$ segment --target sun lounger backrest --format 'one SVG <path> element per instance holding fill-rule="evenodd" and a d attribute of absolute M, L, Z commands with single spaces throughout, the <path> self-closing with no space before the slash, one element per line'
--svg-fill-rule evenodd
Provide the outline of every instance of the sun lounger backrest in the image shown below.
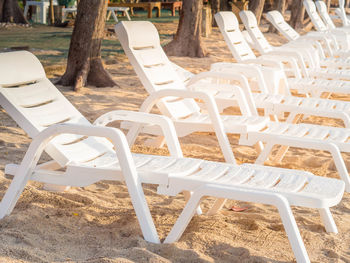
<path fill-rule="evenodd" d="M 336 8 L 335 11 L 336 14 L 341 18 L 343 26 L 349 26 L 350 24 L 348 19 L 344 8 L 342 7 L 338 8 Z"/>
<path fill-rule="evenodd" d="M 250 11 L 246 11 L 244 10 L 239 13 L 241 19 L 244 25 L 250 36 L 253 40 L 255 44 L 255 46 L 261 54 L 264 54 L 269 52 L 273 50 L 270 44 L 269 44 L 259 28 L 257 22 L 255 15 Z"/>
<path fill-rule="evenodd" d="M 215 19 L 219 28 L 225 39 L 225 41 L 228 45 L 231 52 L 236 60 L 240 62 L 250 59 L 254 59 L 257 58 L 249 46 L 241 31 L 240 32 L 239 23 L 234 13 L 229 11 L 223 11 L 215 14 Z"/>
<path fill-rule="evenodd" d="M 313 1 L 311 0 L 304 0 L 303 3 L 304 6 L 311 20 L 317 31 L 327 31 L 328 29 L 326 25 L 323 22 L 316 10 L 316 7 Z"/>
<path fill-rule="evenodd" d="M 165 89 L 181 89 L 186 90 L 185 84 L 180 78 L 173 65 L 169 60 L 161 47 L 158 33 L 156 28 L 151 22 L 143 21 L 122 21 L 116 25 L 115 30 L 119 40 L 134 69 L 148 93 L 151 93 Z M 161 100 L 157 105 L 160 109 L 162 113 L 170 117 L 177 118 L 181 118 L 199 111 L 199 107 L 193 99 L 179 99 L 172 97 L 168 97 Z"/>
<path fill-rule="evenodd" d="M 279 11 L 275 10 L 267 13 L 266 18 L 278 31 L 290 41 L 298 39 L 300 36 L 298 32 L 297 32 L 285 21 L 283 16 Z"/>
<path fill-rule="evenodd" d="M 328 13 L 327 8 L 327 7 L 324 1 L 318 0 L 320 1 L 316 1 L 316 4 L 315 2 L 318 11 L 322 18 L 324 22 L 328 27 L 330 29 L 335 29 L 336 27 Z"/>
<path fill-rule="evenodd" d="M 51 125 L 61 123 L 70 123 L 86 125 L 92 125 L 57 89 L 46 77 L 45 72 L 39 60 L 32 53 L 25 51 L 17 51 L 19 52 L 0 53 L 0 104 L 24 131 L 25 130 L 30 137 L 34 137 L 41 131 Z M 106 151 L 111 144 L 106 140 L 90 138 L 81 141 L 81 136 L 65 135 L 61 135 L 54 138 L 45 150 L 50 156 L 63 166 L 69 162 L 79 162 L 94 158 Z M 99 147 L 92 147 L 93 144 L 99 144 Z"/>

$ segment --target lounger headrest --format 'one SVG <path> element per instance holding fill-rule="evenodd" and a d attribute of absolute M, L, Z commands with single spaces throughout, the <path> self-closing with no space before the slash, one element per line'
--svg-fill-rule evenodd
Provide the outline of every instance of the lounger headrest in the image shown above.
<path fill-rule="evenodd" d="M 244 10 L 239 12 L 240 17 L 245 26 L 247 26 L 251 28 L 257 27 L 257 21 L 255 16 L 254 13 L 248 10 Z"/>
<path fill-rule="evenodd" d="M 323 12 L 327 13 L 327 7 L 324 1 L 316 1 L 316 5 L 318 10 L 320 13 L 325 13 Z"/>
<path fill-rule="evenodd" d="M 237 18 L 233 12 L 227 11 L 222 11 L 215 14 L 215 19 L 219 27 L 224 30 L 230 32 L 230 31 L 234 31 L 239 29 L 239 23 Z"/>
<path fill-rule="evenodd" d="M 123 44 L 127 44 L 130 48 L 134 49 L 153 48 L 160 45 L 160 41 L 159 36 L 157 30 L 154 25 L 150 22 L 146 21 L 122 21 L 115 26 L 115 30 L 118 36 L 120 42 L 123 42 Z"/>
<path fill-rule="evenodd" d="M 316 7 L 313 1 L 311 0 L 304 0 L 303 3 L 306 8 L 309 9 L 310 12 L 315 13 L 316 11 Z"/>
<path fill-rule="evenodd" d="M 44 69 L 39 60 L 31 53 L 27 51 L 18 51 L 12 52 L 0 53 L 0 85 L 7 86 L 13 86 L 26 83 L 35 81 L 46 77 Z"/>
<path fill-rule="evenodd" d="M 276 23 L 284 22 L 284 18 L 280 12 L 276 10 L 274 10 L 269 12 L 266 14 L 266 18 L 268 21 L 278 24 Z"/>

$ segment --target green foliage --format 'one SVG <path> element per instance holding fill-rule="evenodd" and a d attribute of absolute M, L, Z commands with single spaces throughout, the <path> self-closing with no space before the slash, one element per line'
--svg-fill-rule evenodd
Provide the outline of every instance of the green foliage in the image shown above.
<path fill-rule="evenodd" d="M 58 0 L 58 4 L 66 7 L 70 7 L 74 5 L 75 1 L 76 0 Z"/>

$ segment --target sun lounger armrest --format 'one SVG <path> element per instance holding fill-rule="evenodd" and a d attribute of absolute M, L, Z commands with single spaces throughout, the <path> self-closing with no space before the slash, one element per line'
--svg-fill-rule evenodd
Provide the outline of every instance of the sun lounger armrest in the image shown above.
<path fill-rule="evenodd" d="M 269 52 L 267 55 L 263 55 L 263 59 L 267 60 L 276 61 L 280 63 L 283 62 L 287 62 L 291 67 L 292 73 L 294 74 L 295 78 L 300 78 L 302 77 L 301 73 L 297 60 L 289 55 L 284 55 L 279 52 L 271 51 L 273 52 Z M 304 66 L 302 69 L 303 74 L 307 76 L 308 76 L 308 72 L 307 74 L 305 63 Z M 304 63 L 303 61 L 302 59 L 302 63 Z"/>
<path fill-rule="evenodd" d="M 247 78 L 256 78 L 258 85 L 259 88 L 262 93 L 267 93 L 269 92 L 261 69 L 258 65 L 251 64 L 235 63 L 213 63 L 211 66 L 211 71 L 229 73 L 235 80 L 239 82 L 242 88 L 247 89 L 250 91 L 250 87 Z M 274 64 L 278 64 L 274 61 L 273 62 Z M 281 66 L 278 68 L 282 68 Z"/>
<path fill-rule="evenodd" d="M 220 116 L 217 106 L 213 97 L 209 94 L 205 92 L 201 91 L 193 91 L 181 89 L 164 89 L 159 91 L 151 93 L 141 106 L 140 108 L 140 112 L 150 112 L 157 102 L 163 98 L 171 96 L 181 98 L 188 98 L 199 99 L 203 101 L 206 108 L 209 116 L 214 128 L 217 137 L 225 158 L 226 162 L 232 163 L 236 163 L 231 149 L 230 144 L 228 139 L 222 122 Z M 134 141 L 136 137 L 140 130 L 136 127 L 134 130 L 130 129 L 128 135 L 129 142 Z"/>
<path fill-rule="evenodd" d="M 220 80 L 234 81 L 239 82 L 240 86 L 230 84 L 220 85 L 221 90 L 225 89 L 229 89 L 229 90 L 234 92 L 237 98 L 240 109 L 244 114 L 252 115 L 258 115 L 254 101 L 252 95 L 248 80 L 245 76 L 239 73 L 235 73 L 231 71 L 222 72 L 214 71 L 202 72 L 194 76 L 190 80 L 187 85 L 188 89 L 193 90 L 191 91 L 196 91 L 196 83 L 201 80 L 209 78 L 209 79 Z M 262 78 L 264 76 L 259 76 Z M 214 90 L 214 85 L 212 85 Z M 230 68 L 226 69 L 229 70 Z"/>
<path fill-rule="evenodd" d="M 7 191 L 0 204 L 10 204 L 9 206 L 2 209 L 0 214 L 0 218 L 11 212 L 18 199 L 21 192 L 19 189 L 23 189 L 33 172 L 41 155 L 48 144 L 54 137 L 60 134 L 73 134 L 85 136 L 94 136 L 107 138 L 113 143 L 123 176 L 125 181 L 140 225 L 144 236 L 147 241 L 155 243 L 159 243 L 160 241 L 147 205 L 143 192 L 141 179 L 138 175 L 136 169 L 126 138 L 122 131 L 118 129 L 109 127 L 102 127 L 90 125 L 64 124 L 55 124 L 45 129 L 34 137 L 18 169 L 14 178 L 11 183 L 10 187 L 17 190 L 17 195 L 13 198 L 11 192 Z"/>
<path fill-rule="evenodd" d="M 115 110 L 117 111 L 112 111 L 102 115 L 97 119 L 95 120 L 94 125 L 101 126 L 105 126 L 110 123 L 114 121 L 128 121 L 137 123 L 141 124 L 152 124 L 160 126 L 168 146 L 170 154 L 175 157 L 179 157 L 179 158 L 183 157 L 182 151 L 179 143 L 174 125 L 172 121 L 168 117 L 161 115 L 142 112 L 137 112 L 121 110 Z"/>
<path fill-rule="evenodd" d="M 273 58 L 271 58 L 267 56 L 263 56 L 263 58 L 261 57 L 258 58 L 245 60 L 240 63 L 251 64 L 258 64 L 262 66 L 275 68 L 279 69 L 283 69 L 283 65 L 282 65 L 281 61 L 279 61 Z"/>
<path fill-rule="evenodd" d="M 311 40 L 312 41 L 316 41 L 321 44 L 322 47 L 324 45 L 329 56 L 332 57 L 333 55 L 333 53 L 332 44 L 336 50 L 338 47 L 337 42 L 334 42 L 333 39 L 320 35 L 308 35 L 310 34 L 302 36 L 301 41 L 307 41 Z"/>

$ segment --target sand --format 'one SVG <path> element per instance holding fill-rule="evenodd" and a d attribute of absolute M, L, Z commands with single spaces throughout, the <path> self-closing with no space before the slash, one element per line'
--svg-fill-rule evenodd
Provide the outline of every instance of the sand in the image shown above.
<path fill-rule="evenodd" d="M 63 193 L 43 191 L 41 183 L 29 183 L 26 187 L 11 215 L 0 221 L 0 262 L 160 262 L 292 262 L 294 257 L 277 211 L 274 207 L 252 203 L 231 201 L 226 204 L 223 210 L 214 216 L 195 216 L 179 241 L 173 244 L 152 244 L 144 241 L 134 213 L 126 187 L 123 183 L 103 181 L 84 188 L 73 188 Z M 59 87 L 63 93 L 91 122 L 102 114 L 115 109 L 137 110 L 147 95 L 124 54 L 106 61 L 108 70 L 119 85 L 119 88 L 84 88 L 81 93 L 72 92 L 68 87 Z M 312 263 L 313 262 L 350 262 L 350 195 L 345 193 L 343 200 L 339 205 L 331 209 L 340 234 L 330 234 L 326 233 L 316 209 L 292 208 Z M 9 163 L 20 163 L 31 140 L 0 107 L 0 197 L 1 199 L 12 180 L 4 176 L 4 166 Z M 164 239 L 184 206 L 183 196 L 170 197 L 158 195 L 154 185 L 145 185 L 144 189 L 160 238 Z M 319 176 L 338 177 L 329 154 L 321 151 L 308 151 L 303 149 L 291 148 L 280 164 L 270 161 L 266 164 L 310 171 Z M 234 61 L 217 29 L 205 41 L 211 55 L 201 59 L 171 57 L 172 61 L 195 73 L 207 70 L 212 62 Z M 218 161 L 224 161 L 214 134 L 204 133 L 197 133 L 180 139 L 185 156 Z M 237 146 L 238 136 L 230 136 L 233 150 L 238 162 L 254 162 L 257 154 L 254 148 Z M 145 135 L 133 147 L 133 151 L 166 155 L 166 148 L 156 149 L 144 146 Z M 336 126 L 342 126 L 341 121 L 322 118 L 310 118 L 306 121 Z M 158 29 L 164 33 L 173 34 L 177 24 L 158 24 Z M 63 73 L 64 67 L 47 68 L 50 77 L 54 78 Z M 282 37 L 270 33 L 266 36 L 275 44 L 286 42 Z M 229 209 L 233 206 L 247 207 L 245 212 L 234 212 Z M 214 199 L 208 199 L 203 204 L 203 211 L 208 209 Z M 344 155 L 348 166 L 350 156 Z M 235 112 L 235 109 L 228 109 L 226 113 Z M 341 96 L 340 99 L 349 100 L 349 97 Z M 45 154 L 41 160 L 49 160 Z"/>

